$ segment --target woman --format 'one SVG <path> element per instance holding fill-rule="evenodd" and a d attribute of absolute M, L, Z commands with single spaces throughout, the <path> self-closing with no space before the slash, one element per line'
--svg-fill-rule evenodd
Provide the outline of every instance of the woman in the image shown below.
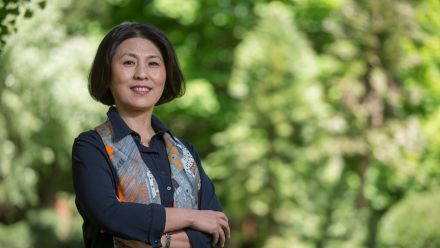
<path fill-rule="evenodd" d="M 154 106 L 168 102 L 181 95 L 184 87 L 183 77 L 172 45 L 163 33 L 153 26 L 137 23 L 124 23 L 113 28 L 104 38 L 98 48 L 89 77 L 89 92 L 93 98 L 110 107 L 107 114 L 108 119 L 93 130 L 81 133 L 74 141 L 72 156 L 73 181 L 76 194 L 76 206 L 84 220 L 83 234 L 85 247 L 197 247 L 224 246 L 225 241 L 231 236 L 227 217 L 221 211 L 221 207 L 212 183 L 201 166 L 199 157 L 191 145 L 174 137 L 169 129 L 153 114 Z"/>

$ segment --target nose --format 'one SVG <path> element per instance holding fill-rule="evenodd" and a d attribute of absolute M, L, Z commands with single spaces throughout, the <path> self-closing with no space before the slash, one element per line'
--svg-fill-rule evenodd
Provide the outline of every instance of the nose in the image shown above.
<path fill-rule="evenodd" d="M 145 63 L 138 63 L 135 69 L 134 76 L 135 79 L 140 80 L 148 79 L 148 69 L 146 65 L 143 64 Z"/>

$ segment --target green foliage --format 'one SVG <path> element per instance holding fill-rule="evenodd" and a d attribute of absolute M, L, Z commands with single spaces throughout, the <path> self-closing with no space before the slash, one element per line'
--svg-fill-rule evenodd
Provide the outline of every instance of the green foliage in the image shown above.
<path fill-rule="evenodd" d="M 45 0 L 10 0 L 2 0 L 0 3 L 0 51 L 6 41 L 7 36 L 15 31 L 17 25 L 16 20 L 23 17 L 28 17 L 28 18 L 32 17 L 34 11 L 38 10 L 39 8 L 43 8 L 45 4 Z"/>
<path fill-rule="evenodd" d="M 440 202 L 440 195 L 438 191 L 410 195 L 394 206 L 387 214 L 384 218 L 380 233 L 381 247 L 410 247 L 419 248 L 440 247 L 440 228 L 439 230 L 440 215 L 436 208 Z"/>
<path fill-rule="evenodd" d="M 248 223 L 251 229 L 244 225 L 233 241 L 251 246 L 263 242 L 268 236 L 280 234 L 281 230 L 293 230 L 285 234 L 296 239 L 315 235 L 312 230 L 317 229 L 317 219 L 313 215 L 314 210 L 307 207 L 311 202 L 298 179 L 299 173 L 307 169 L 304 163 L 308 160 L 301 155 L 301 146 L 312 141 L 312 134 L 319 129 L 316 120 L 326 113 L 327 106 L 322 100 L 322 89 L 316 80 L 318 66 L 315 55 L 300 32 L 296 28 L 294 19 L 286 5 L 279 3 L 272 3 L 258 6 L 259 22 L 245 35 L 243 40 L 237 48 L 229 88 L 230 94 L 240 100 L 238 107 L 240 111 L 225 131 L 214 136 L 212 141 L 221 149 L 207 157 L 208 173 L 219 181 L 218 185 L 241 185 L 239 190 L 230 191 L 230 187 L 223 187 L 219 189 L 228 212 L 238 223 Z M 300 125 L 303 121 L 310 125 L 304 128 Z M 267 236 L 259 235 L 266 232 Z"/>
<path fill-rule="evenodd" d="M 39 227 L 51 230 L 52 226 L 44 224 L 46 217 L 38 218 L 34 216 L 51 216 L 56 221 L 55 207 L 46 208 L 58 200 L 57 193 L 63 191 L 72 192 L 70 169 L 70 152 L 73 139 L 83 128 L 103 118 L 103 108 L 92 102 L 87 95 L 86 82 L 87 71 L 97 43 L 91 38 L 68 36 L 63 26 L 59 25 L 62 15 L 61 11 L 62 3 L 51 2 L 43 9 L 35 9 L 32 18 L 17 17 L 16 23 L 18 27 L 17 32 L 8 37 L 8 42 L 3 49 L 0 81 L 0 151 L 3 155 L 0 164 L 0 225 L 3 230 L 11 225 L 12 229 L 23 235 L 16 245 L 12 245 L 13 239 L 3 240 L 0 247 L 27 247 L 19 245 L 23 242 L 27 242 L 29 246 L 42 247 L 37 244 L 42 236 L 33 236 Z M 63 240 L 51 235 L 43 242 L 51 242 L 52 246 Z M 72 242 L 77 243 L 80 237 L 78 232 Z"/>
<path fill-rule="evenodd" d="M 8 226 L 0 225 L 0 243 L 3 247 L 18 248 L 27 248 L 32 247 L 32 237 L 29 225 L 26 221 L 21 221 Z"/>
<path fill-rule="evenodd" d="M 295 29 L 293 18 L 281 22 L 291 8 L 300 15 L 314 8 L 316 1 L 299 2 L 293 7 L 276 3 L 258 6 L 257 13 L 263 13 L 267 9 L 278 10 L 274 15 L 261 15 L 255 29 L 249 31 L 237 48 L 235 61 L 230 81 L 230 94 L 240 100 L 236 118 L 227 130 L 216 135 L 213 141 L 221 149 L 208 157 L 208 163 L 213 165 L 210 171 L 221 185 L 230 185 L 221 193 L 228 207 L 227 211 L 240 223 L 254 222 L 253 229 L 242 231 L 235 241 L 250 246 L 258 246 L 260 234 L 266 233 L 267 245 L 279 244 L 282 237 L 298 246 L 341 247 L 376 246 L 377 230 L 383 214 L 407 192 L 424 188 L 436 183 L 433 176 L 426 171 L 422 155 L 427 146 L 423 133 L 421 119 L 424 115 L 422 98 L 416 98 L 414 88 L 425 88 L 420 85 L 409 87 L 411 77 L 400 73 L 413 70 L 420 63 L 408 64 L 402 61 L 412 61 L 414 53 L 405 51 L 405 45 L 419 42 L 419 30 L 412 7 L 409 3 L 393 1 L 347 1 L 343 4 L 319 5 L 327 10 L 322 12 L 321 23 L 302 20 L 297 23 L 301 29 L 320 25 L 321 37 L 332 37 L 327 39 L 313 40 L 317 55 Z M 241 185 L 241 191 L 229 191 L 231 185 Z M 436 97 L 436 94 L 425 92 L 426 97 Z M 282 232 L 286 228 L 293 232 Z M 238 175 L 229 171 L 236 170 Z"/>
<path fill-rule="evenodd" d="M 54 169 L 59 173 L 69 175 L 70 171 L 70 161 L 68 157 L 72 140 L 85 124 L 93 123 L 92 116 L 99 112 L 94 108 L 89 108 L 87 102 L 91 103 L 87 94 L 85 84 L 88 66 L 94 53 L 93 41 L 80 37 L 67 37 L 63 28 L 57 25 L 61 17 L 61 13 L 56 11 L 58 6 L 50 3 L 44 10 L 36 11 L 32 20 L 20 19 L 20 29 L 14 36 L 10 37 L 10 43 L 5 47 L 4 58 L 10 63 L 5 63 L 1 93 L 1 109 L 2 129 L 8 132 L 3 133 L 2 146 L 10 157 L 2 163 L 5 181 L 1 181 L 3 193 L 0 202 L 7 202 L 22 207 L 29 205 L 34 205 L 38 202 L 33 189 L 37 186 L 38 180 L 43 180 L 46 187 L 40 190 L 51 190 L 51 181 L 59 188 L 70 189 L 70 183 L 53 178 Z M 15 187 L 6 187 L 8 181 L 21 177 L 21 183 Z M 40 27 L 38 33 L 33 34 L 32 39 L 26 38 L 36 27 Z M 42 58 L 51 63 L 41 63 Z M 75 121 L 70 120 L 72 116 L 76 116 Z"/>

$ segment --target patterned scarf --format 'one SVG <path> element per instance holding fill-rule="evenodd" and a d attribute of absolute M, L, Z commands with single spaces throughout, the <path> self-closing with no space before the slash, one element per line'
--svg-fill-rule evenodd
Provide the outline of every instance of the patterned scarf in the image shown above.
<path fill-rule="evenodd" d="M 130 202 L 146 204 L 154 203 L 161 204 L 159 189 L 157 182 L 153 175 L 143 160 L 136 144 L 131 135 L 128 135 L 118 141 L 114 139 L 113 130 L 110 121 L 108 120 L 95 128 L 103 141 L 107 153 L 110 159 L 112 168 L 116 173 L 119 180 L 118 186 L 118 200 L 121 202 Z M 172 184 L 174 189 L 174 207 L 196 209 L 198 208 L 198 195 L 201 185 L 199 172 L 195 161 L 191 154 L 182 142 L 165 131 L 163 137 L 166 147 L 167 154 L 171 169 Z M 127 248 L 142 247 L 146 247 L 145 243 L 139 241 L 122 239 L 118 237 L 114 237 L 114 247 L 117 248 L 129 247 Z"/>

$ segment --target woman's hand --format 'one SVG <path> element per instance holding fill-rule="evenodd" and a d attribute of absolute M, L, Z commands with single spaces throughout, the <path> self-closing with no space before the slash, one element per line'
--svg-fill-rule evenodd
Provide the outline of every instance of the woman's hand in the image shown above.
<path fill-rule="evenodd" d="M 227 216 L 222 212 L 207 210 L 195 210 L 192 212 L 193 216 L 191 227 L 194 229 L 211 234 L 213 238 L 212 245 L 219 245 L 220 247 L 224 247 L 225 241 L 230 238 L 230 229 Z"/>
<path fill-rule="evenodd" d="M 189 227 L 195 230 L 207 233 L 212 235 L 213 242 L 211 243 L 215 246 L 217 245 L 223 247 L 225 243 L 226 239 L 230 239 L 230 229 L 227 217 L 223 212 L 208 210 L 199 210 L 179 208 L 166 208 L 166 220 L 164 232 L 177 231 Z"/>

